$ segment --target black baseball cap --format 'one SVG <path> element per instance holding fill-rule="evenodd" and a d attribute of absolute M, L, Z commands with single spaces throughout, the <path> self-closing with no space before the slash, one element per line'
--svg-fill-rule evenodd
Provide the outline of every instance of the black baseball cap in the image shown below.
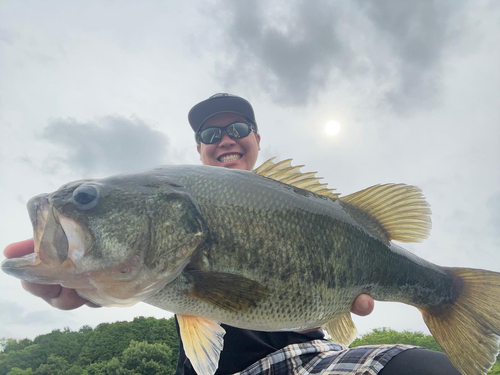
<path fill-rule="evenodd" d="M 199 130 L 203 123 L 209 118 L 220 113 L 235 113 L 243 116 L 256 125 L 255 116 L 252 106 L 248 101 L 240 97 L 226 93 L 218 93 L 199 103 L 192 107 L 188 114 L 188 120 L 195 133 Z"/>

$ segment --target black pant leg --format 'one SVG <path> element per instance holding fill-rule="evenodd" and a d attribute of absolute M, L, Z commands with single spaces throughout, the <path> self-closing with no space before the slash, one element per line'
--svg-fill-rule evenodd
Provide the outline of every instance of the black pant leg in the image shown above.
<path fill-rule="evenodd" d="M 442 353 L 420 348 L 415 348 L 404 351 L 392 358 L 378 375 L 460 375 L 460 374 L 451 363 L 446 355 Z"/>

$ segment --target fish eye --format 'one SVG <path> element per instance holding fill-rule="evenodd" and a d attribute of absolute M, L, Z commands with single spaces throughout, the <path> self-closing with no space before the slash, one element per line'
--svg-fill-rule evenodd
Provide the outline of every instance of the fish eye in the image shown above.
<path fill-rule="evenodd" d="M 78 208 L 84 210 L 88 210 L 96 206 L 99 200 L 99 195 L 100 197 L 99 191 L 96 187 L 89 185 L 83 185 L 74 190 L 73 195 L 73 199 L 75 203 Z"/>

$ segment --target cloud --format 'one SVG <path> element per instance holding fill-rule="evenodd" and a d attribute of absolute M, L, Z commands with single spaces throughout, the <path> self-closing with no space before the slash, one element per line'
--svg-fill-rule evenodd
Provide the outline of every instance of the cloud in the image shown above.
<path fill-rule="evenodd" d="M 290 3 L 289 12 L 278 6 L 266 10 L 262 1 L 249 1 L 247 2 L 224 2 L 227 13 L 220 17 L 226 19 L 227 29 L 224 33 L 229 43 L 224 43 L 228 48 L 227 55 L 234 58 L 227 63 L 220 63 L 224 79 L 228 84 L 256 82 L 272 95 L 276 102 L 289 105 L 305 104 L 314 94 L 315 90 L 324 88 L 327 81 L 327 76 L 332 67 L 332 56 L 334 65 L 342 66 L 343 57 L 352 53 L 347 45 L 339 40 L 335 27 L 336 16 L 328 2 L 321 7 L 316 7 L 305 1 Z"/>
<path fill-rule="evenodd" d="M 55 119 L 51 121 L 41 134 L 41 138 L 54 145 L 63 152 L 58 156 L 51 159 L 57 164 L 61 163 L 74 170 L 78 170 L 86 175 L 100 173 L 118 173 L 132 171 L 155 166 L 159 164 L 165 163 L 169 148 L 169 140 L 166 135 L 149 127 L 145 122 L 137 118 L 130 119 L 117 115 L 107 116 L 91 122 L 79 122 L 73 119 Z"/>
<path fill-rule="evenodd" d="M 25 306 L 16 302 L 8 300 L 9 299 L 0 298 L 0 302 L 2 306 L 0 313 L 0 321 L 5 325 L 19 324 L 34 325 L 49 325 L 61 322 L 61 316 L 69 323 L 73 322 L 70 316 L 61 311 L 55 310 L 51 308 L 46 310 L 29 311 L 22 306 Z"/>
<path fill-rule="evenodd" d="M 216 35 L 221 41 L 218 46 L 223 52 L 216 65 L 217 73 L 226 86 L 231 87 L 256 83 L 259 89 L 269 93 L 274 102 L 283 105 L 306 105 L 324 92 L 335 90 L 346 79 L 352 82 L 359 78 L 359 89 L 364 89 L 369 81 L 387 104 L 401 111 L 431 104 L 439 92 L 442 63 L 450 41 L 455 37 L 458 24 L 454 14 L 460 10 L 463 1 L 443 2 L 403 2 L 392 0 L 384 0 L 373 3 L 357 2 L 314 2 L 299 0 L 279 4 L 255 0 L 243 2 L 221 2 L 216 4 L 217 25 L 227 25 Z"/>
<path fill-rule="evenodd" d="M 24 309 L 18 304 L 14 302 L 6 300 L 2 298 L 0 300 L 3 307 L 0 311 L 0 321 L 2 321 L 2 324 L 8 325 L 18 321 L 20 316 L 24 313 Z"/>
<path fill-rule="evenodd" d="M 440 88 L 440 77 L 444 55 L 449 49 L 453 41 L 458 35 L 455 13 L 463 6 L 463 1 L 443 2 L 402 2 L 390 0 L 382 0 L 375 3 L 367 3 L 365 10 L 376 31 L 376 39 L 386 45 L 392 55 L 394 79 L 394 86 L 386 92 L 386 97 L 395 109 L 411 107 L 412 103 L 427 104 L 434 99 L 434 95 Z"/>
<path fill-rule="evenodd" d="M 46 331 L 50 331 L 52 327 L 56 326 L 73 325 L 77 324 L 72 315 L 62 311 L 52 309 L 52 308 L 45 310 L 29 311 L 23 307 L 24 305 L 18 303 L 4 298 L 0 298 L 0 305 L 3 307 L 0 310 L 0 320 L 2 323 L 0 330 L 0 337 L 6 337 L 19 338 L 26 334 L 31 329 L 39 330 L 42 326 Z M 20 334 L 16 331 L 20 325 L 24 326 L 24 331 Z"/>
<path fill-rule="evenodd" d="M 2 28 L 0 28 L 0 43 L 4 43 L 7 44 L 12 45 L 15 40 L 17 37 L 18 36 L 14 33 L 6 29 Z"/>

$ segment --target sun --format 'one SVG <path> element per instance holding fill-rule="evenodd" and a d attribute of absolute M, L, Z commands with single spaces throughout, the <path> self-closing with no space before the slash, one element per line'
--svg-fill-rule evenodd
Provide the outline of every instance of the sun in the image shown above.
<path fill-rule="evenodd" d="M 338 121 L 332 120 L 327 122 L 324 128 L 325 133 L 330 136 L 334 136 L 338 134 L 340 130 L 340 124 Z"/>

